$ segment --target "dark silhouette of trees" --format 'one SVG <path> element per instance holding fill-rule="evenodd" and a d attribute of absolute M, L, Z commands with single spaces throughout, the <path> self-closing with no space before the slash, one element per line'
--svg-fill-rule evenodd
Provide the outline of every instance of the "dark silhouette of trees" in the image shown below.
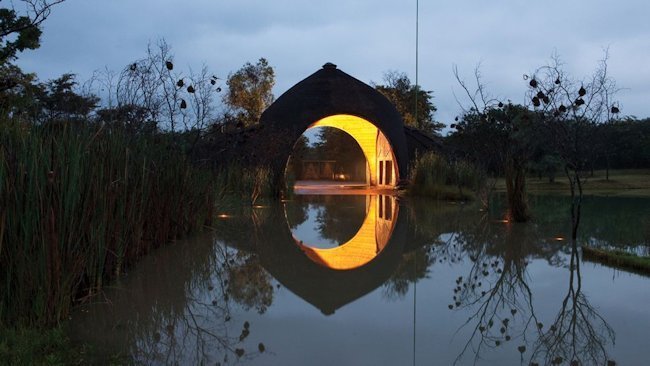
<path fill-rule="evenodd" d="M 228 90 L 222 99 L 230 109 L 229 114 L 239 123 L 243 126 L 250 126 L 258 123 L 262 113 L 274 100 L 272 89 L 275 83 L 275 74 L 273 69 L 265 58 L 260 58 L 255 65 L 248 62 L 241 68 L 234 73 L 229 74 L 227 81 Z"/>
<path fill-rule="evenodd" d="M 56 5 L 63 2 L 65 0 L 21 0 L 20 3 L 24 6 L 24 11 L 17 10 L 12 2 L 4 1 L 12 7 L 4 7 L 0 8 L 0 66 L 15 59 L 18 53 L 28 49 L 34 50 L 40 46 L 40 37 L 42 33 L 40 26 L 47 18 L 51 13 L 51 8 Z"/>
<path fill-rule="evenodd" d="M 620 112 L 619 107 L 612 99 L 617 89 L 614 81 L 608 74 L 607 62 L 608 52 L 590 77 L 582 80 L 576 80 L 564 70 L 564 66 L 557 55 L 553 56 L 549 65 L 540 67 L 529 76 L 525 76 L 529 86 L 527 97 L 539 120 L 539 124 L 550 131 L 554 147 L 564 164 L 564 171 L 569 181 L 572 203 L 571 207 L 572 231 L 572 238 L 576 240 L 582 200 L 585 172 L 593 168 L 594 146 L 591 136 L 600 124 L 611 122 Z"/>
<path fill-rule="evenodd" d="M 393 103 L 400 114 L 405 124 L 430 133 L 439 134 L 441 129 L 446 125 L 434 120 L 433 116 L 437 109 L 432 101 L 432 91 L 422 90 L 420 85 L 413 85 L 408 77 L 405 73 L 394 71 L 390 71 L 384 74 L 384 85 L 374 85 L 377 90 Z M 415 115 L 416 94 L 417 96 L 417 119 Z"/>
<path fill-rule="evenodd" d="M 87 120 L 90 114 L 97 106 L 99 102 L 99 98 L 93 95 L 83 96 L 76 91 L 77 83 L 73 74 L 64 74 L 64 75 L 43 85 L 43 89 L 39 99 L 40 105 L 42 109 L 41 122 L 66 121 L 82 121 Z"/>
<path fill-rule="evenodd" d="M 215 96 L 221 91 L 217 77 L 211 74 L 205 64 L 198 73 L 191 69 L 185 73 L 174 65 L 174 55 L 169 44 L 163 38 L 154 45 L 148 45 L 145 57 L 129 64 L 117 76 L 109 71 L 97 74 L 95 79 L 91 82 L 92 86 L 109 91 L 107 111 L 115 107 L 116 111 L 103 113 L 105 117 L 110 117 L 124 111 L 125 109 L 138 110 L 140 114 L 146 115 L 145 121 L 156 125 L 158 129 L 174 132 L 191 130 L 196 132 L 194 138 L 198 140 L 198 132 L 216 120 Z"/>
<path fill-rule="evenodd" d="M 335 172 L 349 174 L 352 180 L 361 181 L 365 181 L 366 165 L 366 158 L 359 145 L 353 137 L 346 132 L 333 127 L 324 127 L 319 129 L 318 135 L 318 140 L 313 149 L 314 156 L 320 159 L 332 160 L 336 160 L 337 168 L 340 170 Z"/>
<path fill-rule="evenodd" d="M 19 53 L 29 49 L 37 49 L 40 45 L 40 37 L 42 33 L 40 26 L 51 13 L 51 8 L 65 0 L 22 0 L 18 3 L 23 5 L 23 9 L 17 9 L 14 3 L 0 0 L 3 6 L 0 10 L 0 114 L 16 117 L 33 112 L 34 100 L 38 88 L 34 84 L 37 76 L 30 74 L 26 74 L 17 66 L 13 64 Z"/>
<path fill-rule="evenodd" d="M 475 70 L 476 89 L 473 93 L 455 69 L 454 71 L 456 78 L 468 97 L 470 104 L 469 108 L 463 107 L 463 114 L 456 118 L 456 122 L 450 126 L 456 130 L 449 139 L 457 150 L 480 168 L 484 170 L 486 174 L 501 174 L 505 177 L 510 219 L 519 222 L 526 222 L 530 217 L 526 194 L 526 177 L 529 161 L 535 150 L 535 133 L 536 115 L 523 106 L 514 104 L 509 101 L 505 103 L 489 97 L 482 82 L 479 70 Z M 490 195 L 488 190 L 484 195 Z"/>

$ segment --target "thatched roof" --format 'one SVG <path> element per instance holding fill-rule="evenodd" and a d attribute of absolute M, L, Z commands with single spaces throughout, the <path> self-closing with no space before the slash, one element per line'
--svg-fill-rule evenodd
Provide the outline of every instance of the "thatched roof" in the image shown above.
<path fill-rule="evenodd" d="M 399 114 L 391 102 L 375 89 L 340 70 L 333 64 L 327 63 L 322 68 L 298 83 L 283 94 L 261 115 L 260 123 L 267 131 L 272 130 L 283 131 L 286 138 L 278 142 L 286 153 L 277 159 L 277 165 L 283 169 L 295 142 L 307 129 L 311 125 L 323 118 L 339 114 L 348 114 L 362 118 L 372 123 L 381 130 L 392 145 L 400 177 L 407 177 L 408 154 L 403 122 Z"/>

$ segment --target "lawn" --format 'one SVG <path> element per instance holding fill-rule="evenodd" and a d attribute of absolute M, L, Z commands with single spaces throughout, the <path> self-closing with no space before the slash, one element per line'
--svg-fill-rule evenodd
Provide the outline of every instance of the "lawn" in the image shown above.
<path fill-rule="evenodd" d="M 583 185 L 584 193 L 589 195 L 612 196 L 637 196 L 650 197 L 650 169 L 638 169 L 636 170 L 610 170 L 609 180 L 606 179 L 605 171 L 595 171 L 593 176 L 587 175 L 583 181 Z M 554 183 L 549 183 L 548 178 L 544 177 L 541 178 L 529 176 L 527 180 L 527 186 L 528 192 L 535 193 L 543 193 L 570 194 L 568 179 L 564 176 L 557 176 Z M 505 180 L 499 179 L 496 186 L 497 191 L 505 191 Z"/>

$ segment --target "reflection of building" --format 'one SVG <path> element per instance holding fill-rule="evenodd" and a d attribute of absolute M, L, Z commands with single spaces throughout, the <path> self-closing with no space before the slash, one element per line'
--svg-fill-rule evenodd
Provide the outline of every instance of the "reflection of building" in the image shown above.
<path fill-rule="evenodd" d="M 308 243 L 304 243 L 295 239 L 296 243 L 312 261 L 328 268 L 339 270 L 348 270 L 363 266 L 375 258 L 384 248 L 390 239 L 397 215 L 398 206 L 394 202 L 396 197 L 380 195 L 368 195 L 366 199 L 366 216 L 361 226 L 355 235 L 348 241 L 334 248 L 323 249 L 311 247 Z"/>
<path fill-rule="evenodd" d="M 256 229 L 257 249 L 264 267 L 276 280 L 295 294 L 319 309 L 325 314 L 332 314 L 337 309 L 359 298 L 381 286 L 391 277 L 400 262 L 406 234 L 404 219 L 399 220 L 398 207 L 395 197 L 385 196 L 368 196 L 366 203 L 366 217 L 362 225 L 352 239 L 336 248 L 324 249 L 313 248 L 296 241 L 285 221 L 285 215 L 269 213 L 268 219 Z M 286 238 L 281 241 L 280 236 Z"/>

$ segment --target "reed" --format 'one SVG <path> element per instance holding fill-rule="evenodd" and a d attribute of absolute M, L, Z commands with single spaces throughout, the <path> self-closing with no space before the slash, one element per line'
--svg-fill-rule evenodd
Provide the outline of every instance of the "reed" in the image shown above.
<path fill-rule="evenodd" d="M 413 161 L 410 172 L 410 183 L 408 189 L 409 194 L 417 196 L 426 196 L 444 200 L 469 200 L 473 199 L 480 182 L 480 174 L 474 166 L 463 160 L 449 160 L 432 152 L 428 152 L 418 157 Z"/>
<path fill-rule="evenodd" d="M 93 294 L 107 281 L 119 276 L 139 258 L 151 250 L 172 240 L 186 235 L 210 223 L 218 195 L 213 172 L 196 168 L 182 152 L 164 135 L 137 136 L 113 129 L 65 124 L 36 126 L 0 120 L 0 326 L 32 326 L 56 324 L 67 316 L 74 301 Z"/>

